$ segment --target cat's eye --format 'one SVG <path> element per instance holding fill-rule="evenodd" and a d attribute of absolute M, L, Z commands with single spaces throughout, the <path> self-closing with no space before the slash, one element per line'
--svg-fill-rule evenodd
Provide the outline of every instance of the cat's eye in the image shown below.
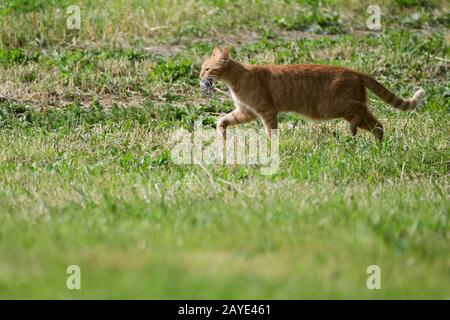
<path fill-rule="evenodd" d="M 205 71 L 209 71 L 211 69 L 209 68 L 205 68 Z"/>

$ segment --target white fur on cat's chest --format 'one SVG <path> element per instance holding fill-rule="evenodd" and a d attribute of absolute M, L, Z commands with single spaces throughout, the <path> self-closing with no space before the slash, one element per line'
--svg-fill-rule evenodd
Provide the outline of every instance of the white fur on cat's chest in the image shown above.
<path fill-rule="evenodd" d="M 231 96 L 236 106 L 239 107 L 243 108 L 247 108 L 255 112 L 255 110 L 248 105 L 241 101 L 234 92 L 231 88 L 229 88 Z"/>
<path fill-rule="evenodd" d="M 233 90 L 230 87 L 230 93 L 233 100 L 236 105 L 241 105 L 243 104 L 237 97 Z"/>

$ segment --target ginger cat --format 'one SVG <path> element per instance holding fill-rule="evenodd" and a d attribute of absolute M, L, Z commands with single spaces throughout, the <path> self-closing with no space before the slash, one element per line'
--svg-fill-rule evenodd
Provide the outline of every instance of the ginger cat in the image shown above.
<path fill-rule="evenodd" d="M 200 75 L 203 90 L 209 90 L 214 80 L 223 81 L 229 88 L 236 107 L 234 111 L 220 118 L 217 123 L 217 130 L 225 139 L 227 126 L 254 121 L 258 116 L 262 118 L 267 135 L 271 138 L 271 129 L 277 129 L 277 115 L 281 112 L 296 112 L 307 117 L 318 120 L 341 118 L 348 120 L 351 134 L 356 135 L 358 127 L 372 132 L 380 142 L 383 137 L 383 126 L 370 111 L 368 107 L 366 88 L 370 89 L 382 100 L 396 108 L 404 111 L 416 109 L 420 105 L 425 93 L 423 89 L 419 89 L 412 98 L 404 100 L 398 97 L 369 75 L 363 74 L 356 71 L 340 67 L 302 64 L 292 65 L 267 65 L 263 66 L 242 64 L 230 58 L 227 48 L 222 49 L 215 47 L 211 57 L 205 60 L 202 66 Z"/>

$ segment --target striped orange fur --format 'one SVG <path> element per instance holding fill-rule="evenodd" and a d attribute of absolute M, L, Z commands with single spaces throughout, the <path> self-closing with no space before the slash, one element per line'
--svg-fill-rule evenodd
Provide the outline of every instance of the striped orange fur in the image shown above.
<path fill-rule="evenodd" d="M 401 110 L 413 110 L 419 106 L 425 93 L 421 88 L 409 99 L 401 99 L 381 84 L 371 76 L 346 68 L 322 65 L 310 65 L 306 64 L 290 65 L 256 65 L 242 64 L 230 58 L 228 50 L 215 47 L 212 56 L 205 60 L 201 68 L 200 78 L 204 80 L 209 78 L 224 82 L 229 88 L 236 107 L 234 111 L 220 118 L 217 124 L 217 130 L 225 136 L 226 128 L 231 125 L 249 122 L 261 117 L 269 138 L 272 130 L 277 128 L 277 115 L 281 112 L 295 112 L 310 118 L 320 120 L 343 118 L 349 122 L 350 132 L 355 135 L 358 127 L 372 132 L 377 139 L 381 141 L 383 137 L 383 126 L 370 111 L 368 107 L 366 88 L 371 90 L 381 99 L 392 106 Z"/>

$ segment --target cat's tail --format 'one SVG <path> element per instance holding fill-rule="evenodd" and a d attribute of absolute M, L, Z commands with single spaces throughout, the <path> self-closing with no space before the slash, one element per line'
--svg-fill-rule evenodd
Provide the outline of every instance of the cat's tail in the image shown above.
<path fill-rule="evenodd" d="M 363 74 L 359 74 L 361 79 L 364 86 L 372 91 L 381 99 L 392 106 L 398 109 L 405 111 L 410 111 L 414 110 L 420 106 L 422 101 L 425 94 L 425 91 L 422 89 L 417 90 L 413 96 L 409 99 L 403 99 L 397 96 L 392 92 L 380 83 L 375 79 L 368 75 Z"/>

